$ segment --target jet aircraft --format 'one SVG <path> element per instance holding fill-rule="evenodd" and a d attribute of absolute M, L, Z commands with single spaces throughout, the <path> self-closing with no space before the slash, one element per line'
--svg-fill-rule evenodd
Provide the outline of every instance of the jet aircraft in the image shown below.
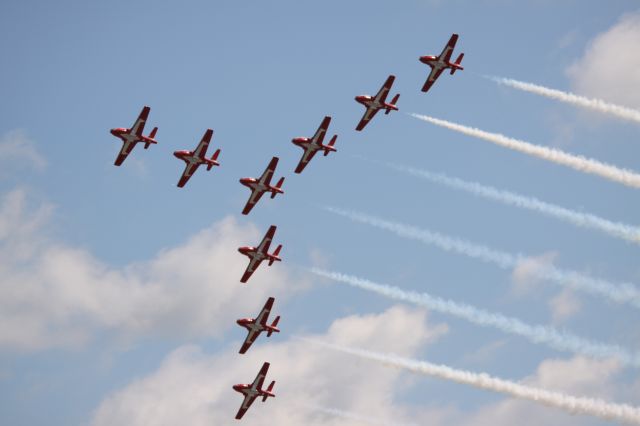
<path fill-rule="evenodd" d="M 119 153 L 114 163 L 117 167 L 121 165 L 133 149 L 137 143 L 142 142 L 145 144 L 144 149 L 148 149 L 151 144 L 157 144 L 157 141 L 154 139 L 158 129 L 156 126 L 147 137 L 143 135 L 144 128 L 150 111 L 150 107 L 144 106 L 141 112 L 131 128 L 115 128 L 110 130 L 111 134 L 121 139 L 123 144 Z"/>
<path fill-rule="evenodd" d="M 240 420 L 256 399 L 262 397 L 262 402 L 266 401 L 268 397 L 275 397 L 275 395 L 272 391 L 276 381 L 272 381 L 266 390 L 261 389 L 267 374 L 270 365 L 269 362 L 264 362 L 263 366 L 254 380 L 251 384 L 237 384 L 233 386 L 234 390 L 244 395 L 244 399 L 241 406 L 238 411 L 235 418 Z"/>
<path fill-rule="evenodd" d="M 323 145 L 324 138 L 331 121 L 331 117 L 326 115 L 312 138 L 302 137 L 297 137 L 291 140 L 294 144 L 302 148 L 304 151 L 303 155 L 295 170 L 295 173 L 301 173 L 309 162 L 313 158 L 317 151 L 324 150 L 324 156 L 327 156 L 331 152 L 336 152 L 337 150 L 333 147 L 337 139 L 337 135 L 334 135 L 328 145 Z"/>
<path fill-rule="evenodd" d="M 432 69 L 425 83 L 422 88 L 422 92 L 427 92 L 445 69 L 451 69 L 450 74 L 453 75 L 456 70 L 462 70 L 464 69 L 460 64 L 464 56 L 464 52 L 459 55 L 454 63 L 451 63 L 450 60 L 458 38 L 458 34 L 452 34 L 450 39 L 439 56 L 428 55 L 419 57 L 420 62 L 429 65 Z"/>
<path fill-rule="evenodd" d="M 251 211 L 254 206 L 260 199 L 265 192 L 271 192 L 271 198 L 273 199 L 278 193 L 283 194 L 284 192 L 281 188 L 284 181 L 284 177 L 281 177 L 275 187 L 270 184 L 276 167 L 278 162 L 278 157 L 273 157 L 269 164 L 259 179 L 253 178 L 241 178 L 240 183 L 251 189 L 252 193 L 241 214 L 247 215 Z"/>
<path fill-rule="evenodd" d="M 238 319 L 237 324 L 247 329 L 248 330 L 248 334 L 239 352 L 241 354 L 245 353 L 259 336 L 261 332 L 266 331 L 267 333 L 267 337 L 270 337 L 272 333 L 281 331 L 277 327 L 280 317 L 281 316 L 276 317 L 271 325 L 268 325 L 268 318 L 274 302 L 274 297 L 269 297 L 267 301 L 257 317 L 255 319 L 249 318 Z"/>
<path fill-rule="evenodd" d="M 380 109 L 385 109 L 385 114 L 389 114 L 393 110 L 397 111 L 398 107 L 396 105 L 400 95 L 396 94 L 391 103 L 386 103 L 386 98 L 395 79 L 395 75 L 390 75 L 376 95 L 374 97 L 367 95 L 360 95 L 355 97 L 355 100 L 365 106 L 366 110 L 362 118 L 356 128 L 357 131 L 361 131 L 375 115 Z"/>
<path fill-rule="evenodd" d="M 217 149 L 210 159 L 206 158 L 207 150 L 213 134 L 213 129 L 207 129 L 196 149 L 194 151 L 182 150 L 176 151 L 172 154 L 177 158 L 182 160 L 187 164 L 177 185 L 177 186 L 181 188 L 185 185 L 201 164 L 202 165 L 206 165 L 208 171 L 214 166 L 221 166 L 217 161 L 221 149 Z"/>
<path fill-rule="evenodd" d="M 282 259 L 278 256 L 283 245 L 279 245 L 271 255 L 268 251 L 276 231 L 276 225 L 271 225 L 258 247 L 246 246 L 238 248 L 239 252 L 249 257 L 250 261 L 240 281 L 245 284 L 247 281 L 264 260 L 268 260 L 268 265 L 272 266 L 275 261 L 281 261 Z"/>

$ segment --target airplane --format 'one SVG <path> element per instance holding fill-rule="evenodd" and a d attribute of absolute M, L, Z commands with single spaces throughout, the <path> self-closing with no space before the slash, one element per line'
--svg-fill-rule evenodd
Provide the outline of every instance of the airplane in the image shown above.
<path fill-rule="evenodd" d="M 446 69 L 451 69 L 450 74 L 453 75 L 457 69 L 461 70 L 465 69 L 460 64 L 464 56 L 464 52 L 459 55 L 454 63 L 449 62 L 458 38 L 458 34 L 452 34 L 451 38 L 439 56 L 434 56 L 430 55 L 426 56 L 422 56 L 419 58 L 420 62 L 429 65 L 432 69 L 427 80 L 422 88 L 422 92 L 427 92 L 441 74 Z"/>
<path fill-rule="evenodd" d="M 332 117 L 326 116 L 325 117 L 312 138 L 302 137 L 297 137 L 291 140 L 294 144 L 302 148 L 304 151 L 303 155 L 295 170 L 295 173 L 301 173 L 317 151 L 324 150 L 324 156 L 327 156 L 331 152 L 336 152 L 337 150 L 333 147 L 337 138 L 335 134 L 327 146 L 322 144 Z"/>
<path fill-rule="evenodd" d="M 250 188 L 252 193 L 242 212 L 243 215 L 247 215 L 251 211 L 254 206 L 260 199 L 265 192 L 271 192 L 271 198 L 273 199 L 278 193 L 283 194 L 284 192 L 281 188 L 285 178 L 281 177 L 276 186 L 272 186 L 270 183 L 278 162 L 278 157 L 273 157 L 269 164 L 259 179 L 253 178 L 241 178 L 240 183 Z"/>
<path fill-rule="evenodd" d="M 390 75 L 376 95 L 374 97 L 367 95 L 360 95 L 355 97 L 355 100 L 363 105 L 367 108 L 362 118 L 356 128 L 357 131 L 361 131 L 380 109 L 384 109 L 387 116 L 392 110 L 398 111 L 396 104 L 400 95 L 396 94 L 391 103 L 386 103 L 386 98 L 395 79 L 395 75 Z"/>
<path fill-rule="evenodd" d="M 245 284 L 247 281 L 264 260 L 268 260 L 268 265 L 271 266 L 276 261 L 281 261 L 282 259 L 278 256 L 282 247 L 281 243 L 272 254 L 268 253 L 269 248 L 273 239 L 276 229 L 276 225 L 271 225 L 258 247 L 246 246 L 238 248 L 239 252 L 249 257 L 250 261 L 240 281 Z"/>
<path fill-rule="evenodd" d="M 237 319 L 237 324 L 247 329 L 248 330 L 248 334 L 239 352 L 240 354 L 244 354 L 259 336 L 261 332 L 266 331 L 267 333 L 267 337 L 270 337 L 272 333 L 281 331 L 277 327 L 280 317 L 281 316 L 276 317 L 271 325 L 267 325 L 268 318 L 274 302 L 274 297 L 269 297 L 267 301 L 257 317 L 255 319 L 249 318 Z"/>
<path fill-rule="evenodd" d="M 116 166 L 120 166 L 124 161 L 138 142 L 144 142 L 145 144 L 144 149 L 148 149 L 151 144 L 157 144 L 157 141 L 154 139 L 158 129 L 156 126 L 147 137 L 143 135 L 144 127 L 150 111 L 150 107 L 144 106 L 140 114 L 130 129 L 126 128 L 115 128 L 110 130 L 111 134 L 121 139 L 123 144 L 118 156 L 114 163 Z"/>
<path fill-rule="evenodd" d="M 238 411 L 235 418 L 240 420 L 255 400 L 257 398 L 262 398 L 262 402 L 266 401 L 268 397 L 275 397 L 275 395 L 272 391 L 276 381 L 272 381 L 266 390 L 262 389 L 263 384 L 270 365 L 269 362 L 264 362 L 263 366 L 254 380 L 251 384 L 237 384 L 232 386 L 234 390 L 244 395 L 244 399 L 241 406 Z"/>
<path fill-rule="evenodd" d="M 176 151 L 172 154 L 177 158 L 182 160 L 187 164 L 177 185 L 177 186 L 181 188 L 187 183 L 190 178 L 196 171 L 200 165 L 207 164 L 207 170 L 211 170 L 212 166 L 221 166 L 217 161 L 221 149 L 217 149 L 210 159 L 206 159 L 206 153 L 213 134 L 213 129 L 207 129 L 195 151 L 182 150 Z"/>

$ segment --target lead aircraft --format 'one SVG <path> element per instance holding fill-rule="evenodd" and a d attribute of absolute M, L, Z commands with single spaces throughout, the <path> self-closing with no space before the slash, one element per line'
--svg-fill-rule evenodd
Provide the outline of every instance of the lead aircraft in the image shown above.
<path fill-rule="evenodd" d="M 291 140 L 294 144 L 302 148 L 304 151 L 303 155 L 295 170 L 295 173 L 301 173 L 317 152 L 324 149 L 324 156 L 327 156 L 331 152 L 336 152 L 337 150 L 333 147 L 337 139 L 337 135 L 333 136 L 328 145 L 323 145 L 323 141 L 331 121 L 331 117 L 326 115 L 312 138 L 302 137 L 297 137 Z"/>
<path fill-rule="evenodd" d="M 194 151 L 182 150 L 176 151 L 172 154 L 177 158 L 182 160 L 187 164 L 177 185 L 179 187 L 184 187 L 190 178 L 196 171 L 200 165 L 206 165 L 208 171 L 214 166 L 221 166 L 217 161 L 221 149 L 216 150 L 210 159 L 206 158 L 207 150 L 213 134 L 213 129 L 207 129 L 200 142 Z"/>
<path fill-rule="evenodd" d="M 121 149 L 114 163 L 117 167 L 121 165 L 133 149 L 137 143 L 142 142 L 145 144 L 144 149 L 148 149 L 151 144 L 157 144 L 157 141 L 154 139 L 158 129 L 156 126 L 147 137 L 143 135 L 144 128 L 150 111 L 150 107 L 144 106 L 141 112 L 131 128 L 115 128 L 110 130 L 110 133 L 122 140 L 123 144 Z"/>
<path fill-rule="evenodd" d="M 450 60 L 458 38 L 458 34 L 452 34 L 450 39 L 439 56 L 428 55 L 419 57 L 420 62 L 429 65 L 432 69 L 425 83 L 422 88 L 422 92 L 427 92 L 441 74 L 446 69 L 451 69 L 450 74 L 453 75 L 456 70 L 462 70 L 464 69 L 460 64 L 464 56 L 464 52 L 459 55 L 454 63 L 451 63 Z"/>
<path fill-rule="evenodd" d="M 276 167 L 278 162 L 278 157 L 273 157 L 269 164 L 259 179 L 253 178 L 241 178 L 240 183 L 248 187 L 252 191 L 251 195 L 242 212 L 243 215 L 247 215 L 251 211 L 254 206 L 260 199 L 265 192 L 271 192 L 271 198 L 273 199 L 278 193 L 283 194 L 284 192 L 281 188 L 284 181 L 284 177 L 281 177 L 275 187 L 270 184 Z"/>
<path fill-rule="evenodd" d="M 267 337 L 270 337 L 272 333 L 281 331 L 277 327 L 280 317 L 281 316 L 276 317 L 271 325 L 267 324 L 268 320 L 275 298 L 270 296 L 257 317 L 255 319 L 249 318 L 238 319 L 237 324 L 247 329 L 248 330 L 248 334 L 239 352 L 240 354 L 244 354 L 263 331 L 267 332 Z"/>
<path fill-rule="evenodd" d="M 266 401 L 268 397 L 275 397 L 275 395 L 272 391 L 276 381 L 272 381 L 266 390 L 261 389 L 270 365 L 269 362 L 264 362 L 263 366 L 254 380 L 251 384 L 237 384 L 233 386 L 234 390 L 244 395 L 244 399 L 235 417 L 236 419 L 240 420 L 256 399 L 262 397 L 262 402 Z"/>
<path fill-rule="evenodd" d="M 357 131 L 361 131 L 375 115 L 380 109 L 385 109 L 385 116 L 393 110 L 397 111 L 399 109 L 396 105 L 400 95 L 396 94 L 391 103 L 386 103 L 386 98 L 395 79 L 395 75 L 390 75 L 376 95 L 374 97 L 367 95 L 360 95 L 355 97 L 355 100 L 363 105 L 367 108 L 362 118 L 356 128 Z"/>
<path fill-rule="evenodd" d="M 250 261 L 240 281 L 245 284 L 247 281 L 264 260 L 268 260 L 268 265 L 271 266 L 276 261 L 281 261 L 282 259 L 278 256 L 282 247 L 281 243 L 272 254 L 268 253 L 272 241 L 276 230 L 276 225 L 271 225 L 258 247 L 246 246 L 238 248 L 239 252 L 249 257 Z"/>

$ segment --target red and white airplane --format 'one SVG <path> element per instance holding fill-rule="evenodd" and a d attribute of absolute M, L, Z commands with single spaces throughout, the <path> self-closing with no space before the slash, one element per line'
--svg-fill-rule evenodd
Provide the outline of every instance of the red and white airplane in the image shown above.
<path fill-rule="evenodd" d="M 240 183 L 250 188 L 252 193 L 241 214 L 247 215 L 251 211 L 254 206 L 260 199 L 265 192 L 271 192 L 271 198 L 273 199 L 278 193 L 283 194 L 284 192 L 281 188 L 285 178 L 282 176 L 275 187 L 270 184 L 276 167 L 278 162 L 278 157 L 273 157 L 269 164 L 259 179 L 253 178 L 241 178 Z"/>
<path fill-rule="evenodd" d="M 241 406 L 236 415 L 236 419 L 241 419 L 245 413 L 250 407 L 256 398 L 262 398 L 262 402 L 266 401 L 268 397 L 275 397 L 275 395 L 272 391 L 276 381 L 272 381 L 266 390 L 261 389 L 270 365 L 269 362 L 264 362 L 263 366 L 254 380 L 251 384 L 237 384 L 233 386 L 234 390 L 244 395 L 244 399 Z"/>
<path fill-rule="evenodd" d="M 462 70 L 464 69 L 460 64 L 464 56 L 464 52 L 460 54 L 454 63 L 451 63 L 450 60 L 458 38 L 458 34 L 452 34 L 451 38 L 439 56 L 428 55 L 419 57 L 420 62 L 429 65 L 432 69 L 427 80 L 422 88 L 422 92 L 427 92 L 441 74 L 446 69 L 451 69 L 450 74 L 453 75 L 456 70 Z"/>
<path fill-rule="evenodd" d="M 137 143 L 142 142 L 145 144 L 144 148 L 148 149 L 151 144 L 157 144 L 157 141 L 154 139 L 158 129 L 156 126 L 147 137 L 143 135 L 144 127 L 150 111 L 150 107 L 144 106 L 140 114 L 130 129 L 126 128 L 115 128 L 110 130 L 111 134 L 121 139 L 123 144 L 118 156 L 115 161 L 115 166 L 120 166 L 131 152 Z"/>
<path fill-rule="evenodd" d="M 206 165 L 208 171 L 214 166 L 221 166 L 217 161 L 221 149 L 217 149 L 210 159 L 206 158 L 206 153 L 213 134 L 213 129 L 207 129 L 196 149 L 194 151 L 182 150 L 176 151 L 172 154 L 179 159 L 183 160 L 187 164 L 177 185 L 179 187 L 183 187 L 198 168 L 201 165 Z"/>
<path fill-rule="evenodd" d="M 267 325 L 268 318 L 274 302 L 274 297 L 269 297 L 257 318 L 245 318 L 237 320 L 237 324 L 247 329 L 248 330 L 248 334 L 239 352 L 240 354 L 244 354 L 259 336 L 261 332 L 266 331 L 267 333 L 267 337 L 270 337 L 272 333 L 281 331 L 277 327 L 280 317 L 281 316 L 276 317 L 271 325 Z"/>
<path fill-rule="evenodd" d="M 278 256 L 282 247 L 281 243 L 272 254 L 268 253 L 272 241 L 276 230 L 276 225 L 271 225 L 258 247 L 246 246 L 238 248 L 239 252 L 249 257 L 250 261 L 240 281 L 245 284 L 247 281 L 264 260 L 268 260 L 268 265 L 272 266 L 275 261 L 281 261 L 282 259 Z"/>
<path fill-rule="evenodd" d="M 302 148 L 304 151 L 303 155 L 295 170 L 295 173 L 301 173 L 309 162 L 313 158 L 317 151 L 324 150 L 324 156 L 327 156 L 331 152 L 336 152 L 337 150 L 333 147 L 337 139 L 337 135 L 333 136 L 328 145 L 323 145 L 324 138 L 331 121 L 331 116 L 325 116 L 321 124 L 312 138 L 302 137 L 297 137 L 291 140 L 294 144 Z"/>
<path fill-rule="evenodd" d="M 389 114 L 393 110 L 397 111 L 399 109 L 396 105 L 400 95 L 396 94 L 391 103 L 386 103 L 386 98 L 395 79 L 395 75 L 390 75 L 376 95 L 374 97 L 367 95 L 360 95 L 355 97 L 355 100 L 363 105 L 367 108 L 362 118 L 356 128 L 357 131 L 361 131 L 380 109 L 385 109 L 385 114 Z"/>

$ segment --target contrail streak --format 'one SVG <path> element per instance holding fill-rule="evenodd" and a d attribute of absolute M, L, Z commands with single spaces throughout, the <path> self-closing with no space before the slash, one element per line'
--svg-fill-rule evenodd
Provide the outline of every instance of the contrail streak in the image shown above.
<path fill-rule="evenodd" d="M 503 269 L 512 269 L 528 258 L 522 255 L 516 255 L 492 249 L 488 247 L 428 230 L 386 220 L 359 212 L 344 210 L 332 207 L 324 207 L 325 210 L 352 220 L 392 232 L 403 238 L 416 240 L 426 244 L 433 245 L 443 250 L 457 253 L 489 263 L 493 263 Z M 634 285 L 627 283 L 616 284 L 605 280 L 593 278 L 577 272 L 563 270 L 549 265 L 532 270 L 538 277 L 552 281 L 558 284 L 607 298 L 618 303 L 628 303 L 640 309 L 640 292 Z"/>
<path fill-rule="evenodd" d="M 418 360 L 404 358 L 394 354 L 383 354 L 370 351 L 331 344 L 311 339 L 302 339 L 305 341 L 362 358 L 376 361 L 385 365 L 418 373 L 504 394 L 518 398 L 528 400 L 564 410 L 570 413 L 588 415 L 604 419 L 617 421 L 640 425 L 640 408 L 625 404 L 614 403 L 595 398 L 579 397 L 569 395 L 559 392 L 524 385 L 516 382 L 493 377 L 488 374 L 455 369 L 445 365 L 440 365 Z"/>
<path fill-rule="evenodd" d="M 560 150 L 543 146 L 535 145 L 530 143 L 505 136 L 501 134 L 493 133 L 443 120 L 424 115 L 412 113 L 410 115 L 421 120 L 491 142 L 501 146 L 559 164 L 567 166 L 582 172 L 593 174 L 635 188 L 640 188 L 640 174 L 630 170 L 621 168 L 592 159 L 581 156 L 570 154 Z"/>
<path fill-rule="evenodd" d="M 506 78 L 490 76 L 485 77 L 499 84 L 507 86 L 523 91 L 535 94 L 585 108 L 591 109 L 599 112 L 615 116 L 619 118 L 640 123 L 640 111 L 630 108 L 609 103 L 599 99 L 589 98 L 571 93 L 549 88 L 534 84 Z"/>
<path fill-rule="evenodd" d="M 486 311 L 467 304 L 463 304 L 433 296 L 426 293 L 420 293 L 409 291 L 405 291 L 397 287 L 377 283 L 357 277 L 312 267 L 311 272 L 316 275 L 376 293 L 389 298 L 425 307 L 429 309 L 461 318 L 481 326 L 493 327 L 510 334 L 519 335 L 536 344 L 543 343 L 555 349 L 602 359 L 614 358 L 627 365 L 640 368 L 640 356 L 631 353 L 617 345 L 610 345 L 592 341 L 567 333 L 563 333 L 552 327 L 540 325 L 530 325 L 518 319 Z"/>
<path fill-rule="evenodd" d="M 448 187 L 465 191 L 469 193 L 506 204 L 538 212 L 570 223 L 577 226 L 596 230 L 617 238 L 640 244 L 640 228 L 622 223 L 610 221 L 591 214 L 576 211 L 542 201 L 535 198 L 522 195 L 475 182 L 471 182 L 441 174 L 390 163 L 381 163 L 387 166 L 404 173 L 419 177 Z"/>

